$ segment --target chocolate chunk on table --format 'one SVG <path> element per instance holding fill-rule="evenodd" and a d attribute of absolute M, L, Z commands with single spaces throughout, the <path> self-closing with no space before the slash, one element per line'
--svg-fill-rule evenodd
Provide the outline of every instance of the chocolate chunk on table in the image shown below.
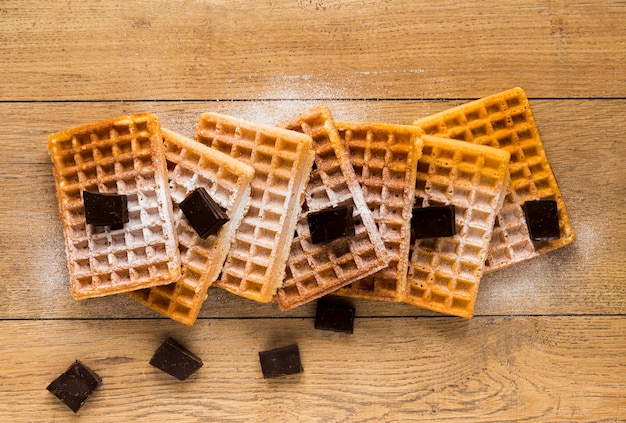
<path fill-rule="evenodd" d="M 200 187 L 195 190 L 191 193 L 181 202 L 179 206 L 185 216 L 191 225 L 196 231 L 201 238 L 205 239 L 210 235 L 216 234 L 223 225 L 229 220 L 228 216 L 222 208 L 215 202 L 204 188 Z"/>
<path fill-rule="evenodd" d="M 526 201 L 523 206 L 524 213 L 529 231 L 530 237 L 533 241 L 540 241 L 551 240 L 560 238 L 560 233 L 557 203 L 553 200 L 537 200 L 535 201 Z"/>
<path fill-rule="evenodd" d="M 78 412 L 81 407 L 94 391 L 102 382 L 101 377 L 79 361 L 77 359 L 65 372 L 48 385 L 46 389 L 52 393 L 70 408 L 74 413 Z"/>
<path fill-rule="evenodd" d="M 340 206 L 309 213 L 307 219 L 311 237 L 311 242 L 314 244 L 329 242 L 345 236 L 354 236 L 355 230 L 353 216 L 353 206 Z"/>
<path fill-rule="evenodd" d="M 317 304 L 315 322 L 315 327 L 316 329 L 347 333 L 352 334 L 355 314 L 355 308 L 345 305 L 324 300 L 318 300 Z"/>
<path fill-rule="evenodd" d="M 158 348 L 150 361 L 150 364 L 180 380 L 185 380 L 203 366 L 202 360 L 197 356 L 188 350 L 171 338 L 167 338 Z"/>
<path fill-rule="evenodd" d="M 83 201 L 86 223 L 96 226 L 111 226 L 115 228 L 119 228 L 125 223 L 129 223 L 129 218 L 127 204 L 127 196 L 122 194 L 93 192 L 87 191 L 83 191 Z"/>
<path fill-rule="evenodd" d="M 444 237 L 449 237 L 454 235 L 456 231 L 455 224 L 455 209 L 454 205 L 446 206 L 416 207 L 412 208 L 411 229 L 411 239 L 418 239 L 435 238 Z"/>
<path fill-rule="evenodd" d="M 264 378 L 273 378 L 288 375 L 300 373 L 303 371 L 300 359 L 298 346 L 295 344 L 278 348 L 262 352 L 259 352 L 260 361 Z"/>

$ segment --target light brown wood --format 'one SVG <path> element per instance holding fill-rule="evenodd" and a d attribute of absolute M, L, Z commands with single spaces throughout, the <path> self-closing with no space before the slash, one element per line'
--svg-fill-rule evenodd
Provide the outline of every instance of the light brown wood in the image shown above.
<path fill-rule="evenodd" d="M 626 422 L 626 166 L 626 139 L 622 128 L 626 105 L 626 4 L 618 1 L 579 2 L 416 1 L 347 1 L 305 0 L 129 2 L 44 2 L 10 0 L 0 3 L 0 285 L 0 397 L 0 421 L 65 421 L 75 416 L 44 388 L 77 358 L 101 374 L 104 383 L 79 413 L 81 421 L 315 421 Z M 407 124 L 420 117 L 515 86 L 525 88 L 578 239 L 572 246 L 482 278 L 474 319 L 451 318 L 401 304 L 354 300 L 357 316 L 352 336 L 313 330 L 314 303 L 283 313 L 273 304 L 258 304 L 212 288 L 196 325 L 189 327 L 167 320 L 124 295 L 80 301 L 71 299 L 62 236 L 46 142 L 49 133 L 119 115 L 148 111 L 157 114 L 163 126 L 191 137 L 201 112 L 214 111 L 273 125 L 319 104 L 328 104 L 337 120 L 365 120 Z M 167 336 L 173 336 L 201 357 L 206 365 L 187 382 L 178 382 L 147 364 L 158 344 Z M 261 379 L 258 351 L 295 342 L 300 345 L 304 374 L 271 381 Z"/>
<path fill-rule="evenodd" d="M 228 1 L 168 2 L 135 1 L 112 5 L 82 2 L 13 1 L 3 1 L 0 12 L 0 45 L 3 51 L 0 81 L 7 81 L 1 98 L 14 100 L 159 99 L 351 98 L 441 98 L 474 96 L 481 87 L 490 93 L 521 84 L 538 97 L 622 97 L 626 94 L 623 64 L 626 60 L 626 14 L 622 2 L 543 2 L 456 1 L 385 1 L 297 0 Z"/>
<path fill-rule="evenodd" d="M 3 348 L 4 358 L 0 362 L 0 393 L 6 400 L 0 411 L 2 421 L 61 420 L 71 417 L 64 405 L 45 390 L 45 386 L 78 357 L 104 379 L 101 386 L 79 412 L 81 421 L 227 421 L 414 421 L 479 422 L 611 421 L 626 414 L 626 399 L 623 394 L 626 371 L 623 352 L 626 321 L 623 317 L 493 317 L 465 320 L 444 318 L 422 319 L 357 319 L 353 336 L 314 330 L 312 319 L 213 320 L 182 330 L 179 324 L 168 321 L 48 321 L 44 332 L 39 321 L 2 321 L 0 327 L 4 337 L 21 339 Z M 147 364 L 165 335 L 176 333 L 180 341 L 203 358 L 204 366 L 183 383 Z M 302 374 L 283 379 L 263 380 L 257 352 L 298 342 L 304 370 Z M 132 346 L 125 342 L 132 333 Z M 98 334 L 97 348 L 94 344 L 94 333 Z"/>

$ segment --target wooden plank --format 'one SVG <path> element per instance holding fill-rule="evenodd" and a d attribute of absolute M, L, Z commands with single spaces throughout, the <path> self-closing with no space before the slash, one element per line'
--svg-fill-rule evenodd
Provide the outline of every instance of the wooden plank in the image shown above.
<path fill-rule="evenodd" d="M 626 309 L 626 218 L 621 211 L 626 205 L 626 180 L 622 161 L 626 154 L 626 143 L 619 141 L 624 135 L 614 119 L 624 111 L 625 101 L 546 101 L 532 102 L 548 155 L 565 199 L 578 239 L 573 245 L 545 256 L 483 278 L 476 310 L 477 315 L 578 314 L 623 314 Z M 222 102 L 74 103 L 0 104 L 0 144 L 4 152 L 0 160 L 0 213 L 2 217 L 0 228 L 0 271 L 9 290 L 0 298 L 0 318 L 33 318 L 160 317 L 126 297 L 113 297 L 76 302 L 70 297 L 63 242 L 49 160 L 45 148 L 47 133 L 120 114 L 151 110 L 159 115 L 164 126 L 191 135 L 197 118 L 202 111 L 212 110 L 269 123 L 282 121 L 312 106 L 315 102 L 282 102 Z M 444 109 L 457 102 L 387 101 L 334 101 L 329 103 L 339 119 L 381 120 L 396 123 L 408 123 L 415 117 Z M 311 316 L 314 311 L 311 305 L 286 314 L 278 312 L 275 306 L 255 304 L 213 288 L 200 316 L 206 317 Z M 361 316 L 409 316 L 430 314 L 414 307 L 365 301 L 355 301 Z"/>
<path fill-rule="evenodd" d="M 534 97 L 625 97 L 626 7 L 622 1 L 544 3 L 530 0 L 507 3 L 492 0 L 445 1 L 351 2 L 328 0 L 311 1 L 263 0 L 255 2 L 253 8 L 247 1 L 161 2 L 140 1 L 120 3 L 9 1 L 0 5 L 0 100 L 130 99 L 389 98 L 465 98 L 498 91 L 514 85 L 525 85 Z"/>
<path fill-rule="evenodd" d="M 339 100 L 335 99 L 321 100 L 296 99 L 276 101 L 228 101 L 70 102 L 22 102 L 12 103 L 0 102 L 0 141 L 3 151 L 0 163 L 49 163 L 46 147 L 48 134 L 72 127 L 126 114 L 149 112 L 156 114 L 164 127 L 192 136 L 201 113 L 209 111 L 227 114 L 260 123 L 277 124 L 317 105 L 324 104 L 329 106 L 336 120 L 379 121 L 398 124 L 408 124 L 417 119 L 466 102 L 466 100 Z M 572 151 L 583 153 L 597 150 L 592 159 L 599 155 L 599 163 L 616 158 L 612 151 L 622 152 L 623 144 L 616 141 L 624 135 L 615 117 L 621 115 L 626 107 L 626 100 L 545 100 L 531 99 L 530 103 L 552 165 L 556 167 L 564 161 L 565 169 L 570 169 L 573 163 Z M 496 92 L 482 91 L 480 97 L 491 95 Z M 580 128 L 587 128 L 592 131 L 583 132 Z M 567 175 L 556 175 L 560 178 Z"/>
<path fill-rule="evenodd" d="M 415 318 L 356 319 L 353 336 L 315 330 L 311 319 L 210 320 L 192 329 L 164 321 L 0 321 L 0 331 L 3 335 L 0 393 L 5 400 L 0 410 L 0 420 L 13 422 L 66 420 L 72 413 L 44 388 L 77 358 L 101 375 L 103 384 L 79 412 L 81 421 L 127 421 L 151 419 L 173 421 L 323 421 L 541 422 L 548 421 L 606 422 L 626 419 L 626 366 L 625 317 L 569 317 L 477 318 L 469 321 L 447 318 Z M 162 340 L 171 335 L 203 359 L 204 367 L 183 383 L 148 365 L 148 361 Z M 273 380 L 262 379 L 257 352 L 293 343 L 299 344 L 304 374 Z"/>

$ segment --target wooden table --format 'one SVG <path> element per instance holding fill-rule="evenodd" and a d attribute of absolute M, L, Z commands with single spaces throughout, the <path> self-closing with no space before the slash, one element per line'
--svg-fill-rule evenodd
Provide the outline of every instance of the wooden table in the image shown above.
<path fill-rule="evenodd" d="M 626 155 L 626 3 L 617 1 L 574 2 L 502 1 L 351 1 L 303 0 L 127 2 L 13 1 L 0 2 L 0 287 L 0 421 L 68 421 L 75 415 L 44 388 L 77 358 L 101 375 L 103 384 L 79 412 L 80 421 L 416 421 L 503 422 L 626 421 Z M 468 320 L 440 315 L 406 305 L 354 300 L 357 314 L 353 336 L 313 329 L 313 303 L 283 314 L 273 305 L 256 304 L 212 287 L 198 322 L 192 328 L 170 321 L 122 295 L 76 302 L 70 296 L 63 241 L 46 141 L 48 133 L 124 114 L 147 111 L 157 114 L 164 126 L 191 136 L 201 111 L 215 111 L 265 123 L 277 123 L 318 104 L 328 104 L 337 119 L 402 123 L 516 86 L 526 89 L 550 162 L 560 185 L 578 240 L 571 246 L 482 278 L 475 318 Z M 148 365 L 148 359 L 166 336 L 173 336 L 205 360 L 203 369 L 182 383 Z M 289 343 L 299 343 L 305 373 L 276 380 L 262 379 L 257 352 Z"/>

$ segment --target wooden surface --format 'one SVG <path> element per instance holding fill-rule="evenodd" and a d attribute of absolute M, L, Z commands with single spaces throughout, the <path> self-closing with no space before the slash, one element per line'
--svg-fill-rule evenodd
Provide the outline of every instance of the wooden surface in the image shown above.
<path fill-rule="evenodd" d="M 261 421 L 611 422 L 626 421 L 626 138 L 623 127 L 626 113 L 626 3 L 615 1 L 387 1 L 263 0 L 259 1 L 83 2 L 1 1 L 0 6 L 0 283 L 0 421 L 7 421 Z M 71 299 L 50 163 L 45 147 L 48 133 L 128 113 L 148 111 L 158 114 L 163 126 L 190 136 L 201 112 L 215 111 L 265 123 L 278 123 L 313 106 L 327 103 L 337 119 L 401 123 L 516 86 L 522 86 L 528 94 L 550 163 L 558 181 L 578 240 L 567 248 L 482 278 L 475 318 L 467 320 L 439 315 L 406 305 L 358 301 L 354 335 L 313 330 L 313 304 L 282 314 L 275 306 L 252 303 L 213 288 L 196 325 L 188 328 L 166 319 L 122 295 L 78 302 Z M 44 388 L 77 358 L 101 375 L 104 383 L 76 416 Z M 205 360 L 203 368 L 189 380 L 181 383 L 147 364 L 161 340 L 173 336 Z M 273 381 L 262 379 L 257 352 L 295 342 L 299 344 L 305 373 Z"/>

